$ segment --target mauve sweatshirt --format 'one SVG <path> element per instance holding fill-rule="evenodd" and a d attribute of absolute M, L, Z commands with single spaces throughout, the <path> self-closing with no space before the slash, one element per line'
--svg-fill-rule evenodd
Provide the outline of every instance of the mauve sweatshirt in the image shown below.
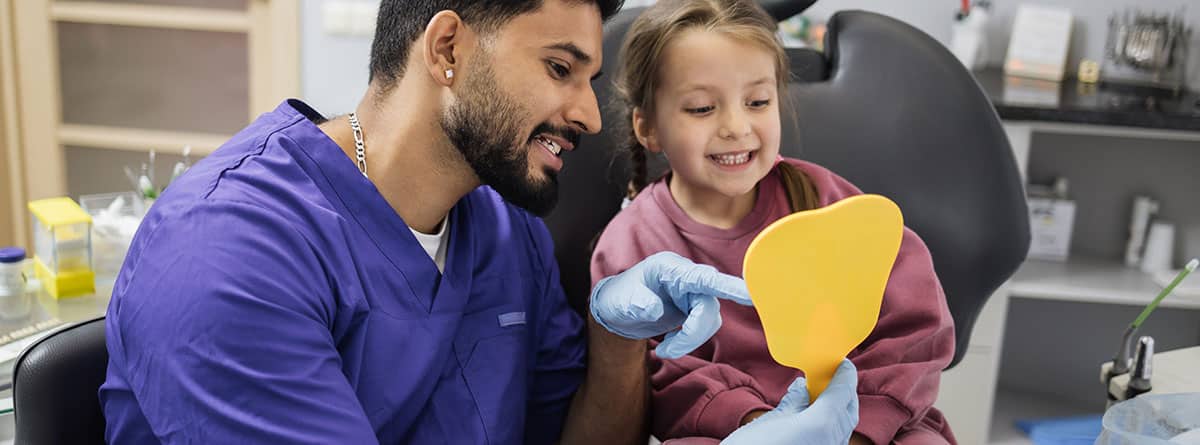
<path fill-rule="evenodd" d="M 878 323 L 866 340 L 848 355 L 859 370 L 860 421 L 856 431 L 877 443 L 924 444 L 956 443 L 940 411 L 932 407 L 937 395 L 941 370 L 951 361 L 954 350 L 954 325 L 926 245 L 912 230 L 906 228 L 885 292 Z M 770 355 L 755 308 L 722 302 L 723 327 L 708 342 L 689 355 L 676 360 L 661 360 L 648 351 L 652 386 L 652 432 L 662 440 L 686 438 L 712 443 L 736 430 L 745 415 L 755 410 L 769 410 L 778 404 L 789 384 L 803 372 L 776 363 Z M 619 273 L 655 252 L 671 251 L 730 275 L 741 276 L 744 254 L 754 237 L 772 222 L 790 213 L 787 196 L 775 169 L 759 183 L 754 209 L 733 228 L 721 229 L 695 222 L 675 202 L 664 178 L 652 183 L 608 224 L 595 249 L 591 265 L 593 284 L 602 278 Z M 862 191 L 830 171 L 812 163 L 784 158 L 812 179 L 823 207 Z"/>

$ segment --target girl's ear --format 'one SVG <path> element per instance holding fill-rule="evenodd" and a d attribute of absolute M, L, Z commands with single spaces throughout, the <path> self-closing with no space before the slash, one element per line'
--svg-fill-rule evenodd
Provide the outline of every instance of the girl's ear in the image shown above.
<path fill-rule="evenodd" d="M 641 107 L 635 107 L 632 113 L 632 125 L 636 138 L 641 145 L 651 152 L 656 153 L 661 152 L 661 148 L 657 143 L 655 129 L 645 114 Z"/>

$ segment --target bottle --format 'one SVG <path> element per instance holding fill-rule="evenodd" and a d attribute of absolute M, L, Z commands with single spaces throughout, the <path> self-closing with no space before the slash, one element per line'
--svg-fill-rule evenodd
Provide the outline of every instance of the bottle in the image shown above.
<path fill-rule="evenodd" d="M 1157 221 L 1151 224 L 1146 239 L 1140 267 L 1142 271 L 1151 274 L 1168 271 L 1172 268 L 1173 250 L 1175 242 L 1175 226 L 1169 222 Z"/>
<path fill-rule="evenodd" d="M 1142 261 L 1147 233 L 1151 218 L 1159 211 L 1159 203 L 1151 198 L 1143 196 L 1135 196 L 1129 235 L 1125 255 L 1125 265 L 1131 267 L 1138 267 Z"/>
<path fill-rule="evenodd" d="M 978 0 L 972 5 L 964 1 L 964 8 L 958 12 L 955 22 L 952 26 L 952 34 L 950 48 L 952 52 L 963 64 L 969 70 L 976 71 L 985 67 L 988 62 L 988 49 L 987 28 L 990 17 L 991 3 L 985 0 Z"/>
<path fill-rule="evenodd" d="M 27 316 L 30 311 L 30 298 L 26 291 L 26 278 L 24 274 L 24 266 L 26 255 L 25 249 L 17 247 L 0 248 L 0 318 L 7 319 L 18 319 Z"/>

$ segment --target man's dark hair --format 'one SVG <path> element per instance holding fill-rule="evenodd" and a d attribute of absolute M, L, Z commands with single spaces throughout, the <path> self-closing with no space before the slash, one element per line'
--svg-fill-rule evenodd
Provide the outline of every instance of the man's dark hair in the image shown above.
<path fill-rule="evenodd" d="M 386 89 L 403 76 L 408 54 L 412 44 L 422 32 L 435 14 L 444 10 L 454 10 L 464 21 L 482 33 L 492 32 L 519 15 L 535 11 L 542 6 L 544 0 L 383 0 L 379 7 L 376 30 L 370 54 L 370 80 L 380 80 Z M 607 20 L 621 8 L 623 0 L 566 0 L 571 2 L 596 4 L 600 10 L 602 20 Z"/>

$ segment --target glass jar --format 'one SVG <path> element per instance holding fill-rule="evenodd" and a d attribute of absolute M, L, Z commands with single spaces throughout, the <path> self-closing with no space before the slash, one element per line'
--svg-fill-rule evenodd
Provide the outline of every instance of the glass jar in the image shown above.
<path fill-rule="evenodd" d="M 24 273 L 26 252 L 21 248 L 15 247 L 0 248 L 0 318 L 7 319 L 15 319 L 22 318 L 28 315 L 30 311 L 30 298 L 26 291 L 26 278 Z"/>

